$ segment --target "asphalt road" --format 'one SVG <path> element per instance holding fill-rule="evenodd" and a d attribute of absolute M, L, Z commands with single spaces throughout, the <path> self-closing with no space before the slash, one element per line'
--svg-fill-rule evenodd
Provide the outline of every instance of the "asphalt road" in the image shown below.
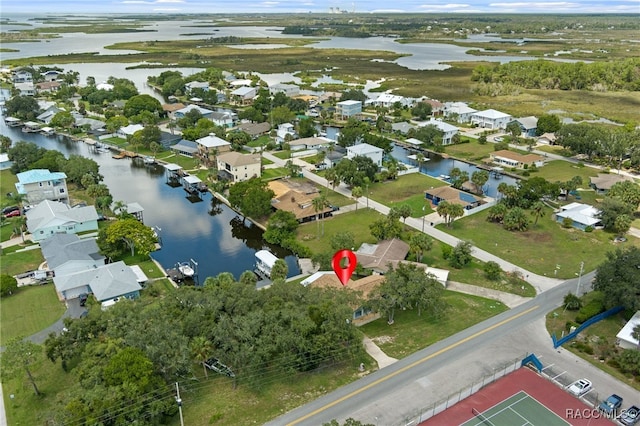
<path fill-rule="evenodd" d="M 624 408 L 633 403 L 640 403 L 640 392 L 624 384 L 562 348 L 554 349 L 544 324 L 544 317 L 547 312 L 561 305 L 564 294 L 576 290 L 577 278 L 565 282 L 545 292 L 528 302 L 485 321 L 384 368 L 281 416 L 266 425 L 320 425 L 333 419 L 343 421 L 349 417 L 377 425 L 400 425 L 417 424 L 421 413 L 428 412 L 438 403 L 450 396 L 456 397 L 462 389 L 476 383 L 514 363 L 529 353 L 535 353 L 541 360 L 546 369 L 562 383 L 567 384 L 581 377 L 588 377 L 594 384 L 594 389 L 586 398 L 605 398 L 614 391 L 625 398 Z M 582 284 L 590 283 L 593 273 L 582 276 Z"/>

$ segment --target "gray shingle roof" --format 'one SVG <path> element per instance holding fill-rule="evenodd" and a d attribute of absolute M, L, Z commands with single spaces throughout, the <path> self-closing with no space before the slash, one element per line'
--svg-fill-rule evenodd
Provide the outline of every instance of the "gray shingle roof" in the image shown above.
<path fill-rule="evenodd" d="M 89 270 L 54 278 L 56 289 L 60 292 L 88 285 L 98 301 L 110 300 L 127 294 L 133 292 L 141 290 L 141 287 L 137 281 L 137 277 L 130 267 L 120 260 L 119 262 L 113 263 Z"/>
<path fill-rule="evenodd" d="M 80 239 L 76 234 L 55 234 L 40 243 L 42 253 L 47 262 L 49 269 L 54 270 L 58 267 L 68 262 L 78 260 L 99 260 L 105 258 L 99 252 L 98 246 L 94 238 Z"/>

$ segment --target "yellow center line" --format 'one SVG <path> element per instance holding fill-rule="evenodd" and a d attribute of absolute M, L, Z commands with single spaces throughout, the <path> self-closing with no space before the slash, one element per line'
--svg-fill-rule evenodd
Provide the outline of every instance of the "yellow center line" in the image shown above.
<path fill-rule="evenodd" d="M 287 424 L 287 426 L 293 426 L 321 412 L 357 395 L 406 371 L 464 343 L 480 336 L 488 332 L 539 308 L 540 307 L 536 305 L 522 312 L 495 324 L 474 334 L 469 336 L 433 353 L 406 366 L 366 385 L 311 412 Z"/>

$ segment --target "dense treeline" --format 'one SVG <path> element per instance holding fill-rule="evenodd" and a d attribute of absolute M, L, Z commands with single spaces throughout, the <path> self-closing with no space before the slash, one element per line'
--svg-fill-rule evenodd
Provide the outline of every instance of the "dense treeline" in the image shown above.
<path fill-rule="evenodd" d="M 607 62 L 585 63 L 581 62 L 571 63 L 557 62 L 546 60 L 511 62 L 494 65 L 481 65 L 475 68 L 472 75 L 472 81 L 489 84 L 493 83 L 510 84 L 529 89 L 564 90 L 622 91 L 640 91 L 640 58 L 629 58 L 629 59 Z"/>
<path fill-rule="evenodd" d="M 67 332 L 57 336 L 51 335 L 45 344 L 47 357 L 54 362 L 60 360 L 64 369 L 77 377 L 77 381 L 60 398 L 63 407 L 59 419 L 66 423 L 115 425 L 120 424 L 156 424 L 176 412 L 172 383 L 176 381 L 185 382 L 194 377 L 194 366 L 215 358 L 230 369 L 235 380 L 255 388 L 281 377 L 315 369 L 320 366 L 350 359 L 362 349 L 355 327 L 348 321 L 352 316 L 355 297 L 351 292 L 300 286 L 296 283 L 278 282 L 268 289 L 256 291 L 254 273 L 245 273 L 237 283 L 231 274 L 224 273 L 206 280 L 203 289 L 182 288 L 160 302 L 146 305 L 142 302 L 122 301 L 105 312 L 93 308 L 86 319 L 67 321 Z"/>

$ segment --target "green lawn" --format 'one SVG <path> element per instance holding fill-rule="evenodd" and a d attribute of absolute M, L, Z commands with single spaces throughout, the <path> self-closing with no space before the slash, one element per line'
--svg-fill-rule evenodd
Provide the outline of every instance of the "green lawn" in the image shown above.
<path fill-rule="evenodd" d="M 348 230 L 354 234 L 355 238 L 356 247 L 359 247 L 363 242 L 372 243 L 376 242 L 375 238 L 370 235 L 369 224 L 382 217 L 380 214 L 370 209 L 361 208 L 357 211 L 341 214 L 322 220 L 319 225 L 316 221 L 311 222 L 300 225 L 297 230 L 297 238 L 300 242 L 308 247 L 315 253 L 319 253 L 331 251 L 330 238 L 334 234 Z M 318 226 L 324 226 L 324 235 L 318 239 Z"/>
<path fill-rule="evenodd" d="M 534 148 L 536 149 L 534 150 L 546 152 L 567 157 L 571 157 L 572 153 L 568 150 L 562 147 L 563 146 L 553 145 L 540 145 Z"/>
<path fill-rule="evenodd" d="M 509 232 L 500 225 L 486 221 L 488 210 L 473 215 L 454 222 L 451 228 L 439 224 L 438 228 L 459 238 L 471 241 L 474 245 L 510 262 L 541 275 L 554 276 L 557 264 L 561 267 L 557 272 L 557 278 L 573 278 L 580 268 L 580 263 L 584 261 L 585 271 L 593 270 L 606 259 L 606 253 L 619 247 L 612 242 L 613 235 L 601 230 L 588 233 L 572 228 L 566 229 L 551 219 L 551 209 L 547 209 L 545 217 L 539 219 L 537 226 L 532 224 L 527 232 Z M 639 239 L 630 239 L 625 244 L 640 244 Z"/>
<path fill-rule="evenodd" d="M 483 159 L 489 157 L 490 153 L 494 152 L 494 144 L 490 143 L 480 144 L 476 139 L 469 139 L 471 142 L 454 145 L 447 145 L 445 148 L 445 153 L 457 158 L 466 159 L 472 161 L 478 161 Z"/>
<path fill-rule="evenodd" d="M 287 150 L 284 150 L 280 151 L 276 151 L 271 153 L 276 157 L 281 159 L 286 160 L 291 158 L 291 152 L 293 151 Z"/>
<path fill-rule="evenodd" d="M 417 194 L 400 202 L 391 202 L 387 207 L 392 207 L 396 205 L 401 205 L 408 204 L 411 208 L 412 213 L 411 217 L 417 218 L 431 213 L 434 211 L 431 207 L 429 202 L 425 198 L 424 194 Z"/>
<path fill-rule="evenodd" d="M 261 160 L 261 165 L 264 166 L 272 164 L 274 164 L 274 162 L 264 157 L 262 157 Z"/>
<path fill-rule="evenodd" d="M 442 181 L 420 173 L 413 173 L 402 176 L 395 180 L 376 183 L 372 184 L 369 189 L 371 199 L 387 205 L 394 203 L 400 203 L 418 195 L 424 199 L 424 191 L 431 188 L 448 185 Z"/>
<path fill-rule="evenodd" d="M 282 168 L 271 168 L 263 170 L 261 174 L 261 179 L 266 180 L 271 180 L 279 178 L 281 178 L 288 175 L 289 174 L 289 170 L 285 168 L 281 167 Z"/>
<path fill-rule="evenodd" d="M 15 193 L 16 189 L 15 185 L 18 181 L 17 177 L 12 173 L 10 169 L 0 171 L 0 203 L 2 207 L 16 204 L 6 195 L 11 192 Z"/>
<path fill-rule="evenodd" d="M 198 160 L 194 158 L 181 155 L 177 155 L 171 152 L 167 152 L 166 155 L 159 156 L 156 158 L 167 162 L 176 164 L 180 166 L 185 170 L 192 170 L 197 168 L 199 164 Z"/>
<path fill-rule="evenodd" d="M 59 301 L 53 283 L 39 286 L 20 287 L 17 292 L 10 296 L 4 297 L 0 300 L 0 344 L 3 345 L 13 338 L 21 336 L 25 337 L 35 333 L 51 325 L 60 318 L 65 311 L 65 305 Z"/>
<path fill-rule="evenodd" d="M 15 246 L 14 247 L 10 247 L 3 251 L 0 257 L 0 263 L 2 266 L 2 273 L 4 274 L 15 275 L 37 269 L 38 267 L 44 260 L 40 249 L 36 249 L 17 252 L 15 251 L 23 247 Z"/>
<path fill-rule="evenodd" d="M 570 180 L 575 176 L 580 176 L 582 179 L 582 188 L 589 188 L 590 178 L 598 175 L 598 170 L 590 167 L 582 166 L 562 160 L 554 160 L 548 162 L 542 167 L 538 168 L 537 172 L 532 174 L 531 176 L 539 176 L 551 182 L 557 182 L 555 181 L 565 182 Z"/>
<path fill-rule="evenodd" d="M 393 325 L 387 325 L 387 318 L 382 318 L 360 327 L 367 337 L 371 337 L 387 355 L 397 358 L 402 358 L 495 315 L 508 310 L 506 306 L 500 302 L 475 296 L 450 291 L 446 291 L 444 297 L 450 307 L 442 319 L 435 319 L 424 313 L 419 317 L 416 310 L 396 311 Z"/>

